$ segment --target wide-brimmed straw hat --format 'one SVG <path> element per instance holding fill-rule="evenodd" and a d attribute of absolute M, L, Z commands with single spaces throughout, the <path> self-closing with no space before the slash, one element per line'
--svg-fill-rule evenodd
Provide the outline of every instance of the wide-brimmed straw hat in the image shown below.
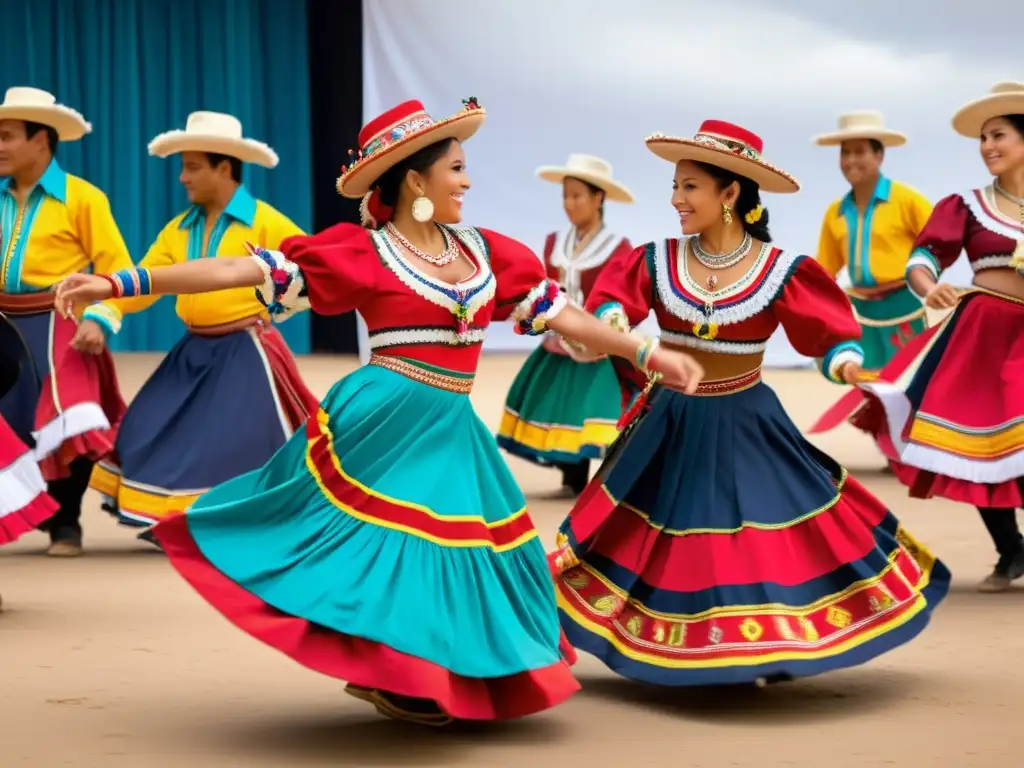
<path fill-rule="evenodd" d="M 561 183 L 568 178 L 574 178 L 595 186 L 603 191 L 607 200 L 615 202 L 630 203 L 634 202 L 634 195 L 628 188 L 614 179 L 612 165 L 604 159 L 594 156 L 582 154 L 570 154 L 566 164 L 561 166 L 540 166 L 536 172 L 541 179 L 555 183 Z"/>
<path fill-rule="evenodd" d="M 275 151 L 265 143 L 243 137 L 242 124 L 236 117 L 228 114 L 206 111 L 196 111 L 188 116 L 185 130 L 172 130 L 156 136 L 148 145 L 149 154 L 162 158 L 188 151 L 209 152 L 233 157 L 245 162 L 272 168 L 278 164 L 279 158 Z"/>
<path fill-rule="evenodd" d="M 814 137 L 814 142 L 820 146 L 836 146 L 845 141 L 859 139 L 879 141 L 884 147 L 893 147 L 903 145 L 908 141 L 904 133 L 886 127 L 882 113 L 878 111 L 869 111 L 865 110 L 847 113 L 840 116 L 838 122 L 838 130 Z"/>
<path fill-rule="evenodd" d="M 347 198 L 361 198 L 387 170 L 429 145 L 451 138 L 462 142 L 473 136 L 485 119 L 486 113 L 474 97 L 463 101 L 463 109 L 453 115 L 438 121 L 432 119 L 421 102 L 414 100 L 407 101 L 385 112 L 366 124 L 359 133 L 360 150 L 350 152 L 352 159 L 350 164 L 342 167 L 342 172 L 337 181 L 337 191 Z"/>
<path fill-rule="evenodd" d="M 718 120 L 705 120 L 693 139 L 669 136 L 660 133 L 652 134 L 646 138 L 647 147 L 660 158 L 675 163 L 685 160 L 702 162 L 731 171 L 755 182 L 763 192 L 796 193 L 800 187 L 795 177 L 762 159 L 763 141 L 759 136 L 735 124 Z"/>
<path fill-rule="evenodd" d="M 985 123 L 992 118 L 1015 114 L 1024 114 L 1024 83 L 1016 81 L 1002 81 L 993 86 L 989 94 L 970 102 L 958 110 L 952 121 L 954 129 L 960 134 L 969 138 L 979 138 Z"/>
<path fill-rule="evenodd" d="M 92 126 L 80 113 L 69 107 L 57 103 L 55 96 L 43 90 L 30 87 L 11 87 L 6 92 L 4 100 L 0 107 L 0 120 L 18 120 L 37 123 L 48 126 L 56 130 L 59 140 L 64 142 L 77 140 L 91 132 Z"/>

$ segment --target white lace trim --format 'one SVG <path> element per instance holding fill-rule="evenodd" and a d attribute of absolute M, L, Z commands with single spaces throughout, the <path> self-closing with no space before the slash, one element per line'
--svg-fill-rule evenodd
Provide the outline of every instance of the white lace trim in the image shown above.
<path fill-rule="evenodd" d="M 33 453 L 38 462 L 56 451 L 67 439 L 96 430 L 107 430 L 111 426 L 101 407 L 97 403 L 85 402 L 70 407 L 64 410 L 55 418 L 33 433 L 36 446 Z"/>
<path fill-rule="evenodd" d="M 485 336 L 485 329 L 471 329 L 460 336 L 455 330 L 442 328 L 412 328 L 377 331 L 369 333 L 369 345 L 372 350 L 398 346 L 429 344 L 466 345 L 483 343 Z"/>
<path fill-rule="evenodd" d="M 27 507 L 46 490 L 46 484 L 43 478 L 37 461 L 30 450 L 26 448 L 25 452 L 9 465 L 0 470 L 0 518 L 16 513 Z"/>
<path fill-rule="evenodd" d="M 573 284 L 578 278 L 579 273 L 601 266 L 608 260 L 623 240 L 622 236 L 610 230 L 600 229 L 579 253 L 574 253 L 576 230 L 574 226 L 558 233 L 549 261 L 552 266 L 560 270 L 563 275 L 562 279 L 567 288 L 573 288 Z"/>
<path fill-rule="evenodd" d="M 681 282 L 699 298 L 712 297 L 717 300 L 727 299 L 731 295 L 746 289 L 760 277 L 764 262 L 772 250 L 772 246 L 764 244 L 753 266 L 737 283 L 712 294 L 696 284 L 685 270 L 685 259 L 677 259 L 676 265 L 669 265 L 668 241 L 661 241 L 656 244 L 655 259 L 655 275 L 656 291 L 663 306 L 675 317 L 691 323 L 708 322 L 721 326 L 742 322 L 760 313 L 772 303 L 784 285 L 791 268 L 798 256 L 780 251 L 759 289 L 741 303 L 721 309 L 714 306 L 709 316 L 700 308 L 692 306 L 674 292 L 669 270 L 675 266 Z M 677 253 L 683 255 L 687 238 L 680 238 Z"/>
<path fill-rule="evenodd" d="M 1008 267 L 1012 266 L 1012 254 L 1007 254 L 1003 255 L 993 255 L 982 257 L 971 263 L 972 270 L 976 273 L 985 269 Z"/>
<path fill-rule="evenodd" d="M 660 337 L 663 342 L 671 345 L 682 346 L 719 353 L 740 355 L 762 353 L 767 349 L 767 342 L 749 342 L 739 341 L 735 342 L 720 340 L 709 340 L 688 334 L 661 329 Z"/>
<path fill-rule="evenodd" d="M 980 193 L 985 199 L 987 206 L 993 211 L 998 211 L 994 196 L 994 192 L 991 186 L 977 190 L 973 189 L 960 195 L 965 204 L 974 217 L 984 228 L 993 233 L 1017 242 L 1024 240 L 1024 233 L 1019 226 L 1015 227 L 997 218 L 979 202 L 976 192 Z"/>
<path fill-rule="evenodd" d="M 475 229 L 466 227 L 446 227 L 469 252 L 477 266 L 477 271 L 473 276 L 457 285 L 445 284 L 425 274 L 412 263 L 402 257 L 397 246 L 391 243 L 382 230 L 371 232 L 371 239 L 384 264 L 411 290 L 426 300 L 453 313 L 457 307 L 457 301 L 448 295 L 445 290 L 457 290 L 469 293 L 475 291 L 466 304 L 468 322 L 472 321 L 476 313 L 491 302 L 495 296 L 496 282 L 490 266 L 484 241 Z"/>

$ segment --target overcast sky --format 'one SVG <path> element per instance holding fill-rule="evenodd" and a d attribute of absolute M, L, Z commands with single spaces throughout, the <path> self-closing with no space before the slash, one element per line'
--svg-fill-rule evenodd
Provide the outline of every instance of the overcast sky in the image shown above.
<path fill-rule="evenodd" d="M 947 194 L 989 182 L 975 142 L 955 135 L 949 122 L 959 105 L 985 94 L 997 80 L 1024 79 L 1024 55 L 1019 54 L 1019 25 L 977 12 L 977 4 L 912 0 L 858 0 L 857 4 L 786 0 L 710 3 L 705 0 L 519 0 L 510 4 L 469 0 L 364 0 L 366 75 L 365 112 L 374 114 L 407 98 L 420 98 L 438 118 L 455 110 L 464 96 L 475 95 L 488 111 L 488 122 L 466 147 L 474 186 L 465 204 L 468 221 L 501 230 L 538 248 L 545 233 L 564 226 L 559 189 L 534 178 L 537 165 L 562 162 L 571 151 L 598 154 L 613 163 L 617 176 L 637 193 L 637 206 L 608 206 L 609 223 L 637 242 L 677 234 L 677 221 L 669 205 L 672 168 L 647 152 L 642 139 L 654 131 L 691 137 L 705 117 L 737 122 L 763 136 L 766 158 L 794 174 L 804 187 L 797 196 L 766 196 L 777 242 L 788 249 L 809 252 L 815 248 L 824 208 L 847 190 L 838 169 L 837 150 L 812 146 L 811 136 L 834 128 L 841 111 L 881 109 L 889 125 L 910 135 L 907 146 L 890 150 L 884 171 L 918 188 L 934 201 Z"/>

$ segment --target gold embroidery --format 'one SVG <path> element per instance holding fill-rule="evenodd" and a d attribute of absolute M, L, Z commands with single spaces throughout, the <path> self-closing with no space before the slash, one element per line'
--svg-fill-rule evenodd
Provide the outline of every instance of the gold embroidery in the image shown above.
<path fill-rule="evenodd" d="M 601 615 L 609 617 L 618 612 L 619 600 L 615 596 L 609 595 L 604 595 L 591 598 L 590 603 L 594 610 Z"/>
<path fill-rule="evenodd" d="M 804 616 L 797 618 L 800 625 L 804 632 L 805 639 L 810 642 L 814 642 L 819 640 L 819 634 L 811 620 Z"/>
<path fill-rule="evenodd" d="M 669 646 L 674 647 L 681 647 L 685 644 L 686 636 L 686 625 L 682 623 L 673 623 L 670 628 L 668 643 Z"/>
<path fill-rule="evenodd" d="M 833 626 L 839 629 L 847 628 L 852 622 L 852 614 L 848 611 L 838 606 L 833 605 L 828 608 L 826 612 L 826 621 Z"/>
<path fill-rule="evenodd" d="M 665 624 L 657 620 L 654 625 L 653 633 L 653 637 L 656 643 L 664 644 L 666 639 L 666 631 Z"/>
<path fill-rule="evenodd" d="M 773 622 L 779 635 L 785 640 L 792 641 L 797 639 L 795 633 L 789 622 L 788 617 L 782 616 L 775 616 Z"/>
<path fill-rule="evenodd" d="M 753 618 L 748 617 L 740 625 L 739 629 L 744 638 L 751 642 L 757 642 L 762 636 L 764 631 L 762 625 Z"/>
<path fill-rule="evenodd" d="M 393 356 L 372 354 L 368 364 L 387 369 L 413 380 L 440 389 L 459 394 L 470 394 L 473 383 L 473 377 L 465 378 L 447 375 L 438 371 L 428 370 L 414 364 Z"/>
<path fill-rule="evenodd" d="M 634 615 L 627 621 L 626 626 L 627 631 L 635 637 L 639 637 L 643 628 L 643 620 L 639 615 Z"/>
<path fill-rule="evenodd" d="M 584 571 L 575 571 L 564 577 L 565 582 L 571 587 L 578 590 L 586 587 L 590 582 L 590 578 Z"/>
<path fill-rule="evenodd" d="M 699 323 L 694 323 L 692 327 L 693 334 L 699 338 L 706 340 L 713 340 L 718 336 L 719 325 L 714 323 L 703 322 Z"/>

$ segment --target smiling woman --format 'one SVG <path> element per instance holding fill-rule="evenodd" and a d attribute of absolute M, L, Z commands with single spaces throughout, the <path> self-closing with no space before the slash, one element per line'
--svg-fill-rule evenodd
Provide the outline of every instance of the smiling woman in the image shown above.
<path fill-rule="evenodd" d="M 108 296 L 111 290 L 193 293 L 234 286 L 255 286 L 273 317 L 280 318 L 307 307 L 328 315 L 358 310 L 366 320 L 374 353 L 370 363 L 335 383 L 315 414 L 263 467 L 215 487 L 195 501 L 187 513 L 163 521 L 153 530 L 175 568 L 212 605 L 242 629 L 308 667 L 349 682 L 347 691 L 392 717 L 438 726 L 457 718 L 491 720 L 527 715 L 556 705 L 579 689 L 566 663 L 574 655 L 560 637 L 553 587 L 544 554 L 521 492 L 469 399 L 487 325 L 511 319 L 520 333 L 541 334 L 549 327 L 605 353 L 626 357 L 682 389 L 697 387 L 702 371 L 680 352 L 654 351 L 651 341 L 619 334 L 567 302 L 533 253 L 516 241 L 490 230 L 461 226 L 461 195 L 470 188 L 462 144 L 483 124 L 484 112 L 472 98 L 453 116 L 435 122 L 418 102 L 405 102 L 370 122 L 359 134 L 361 149 L 337 181 L 340 194 L 364 200 L 364 227 L 341 223 L 315 235 L 288 237 L 277 252 L 255 247 L 251 259 L 201 260 L 140 273 L 126 283 L 99 276 L 80 276 L 61 287 L 59 305 Z"/>

